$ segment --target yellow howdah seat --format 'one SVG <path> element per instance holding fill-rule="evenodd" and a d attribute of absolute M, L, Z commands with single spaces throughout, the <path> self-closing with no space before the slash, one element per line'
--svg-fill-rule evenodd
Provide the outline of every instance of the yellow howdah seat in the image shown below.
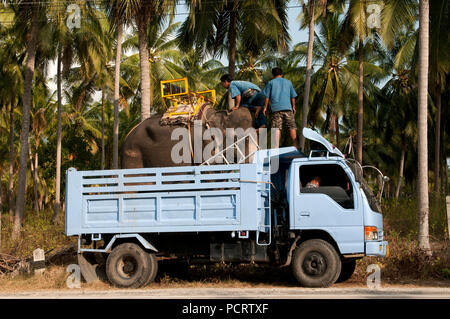
<path fill-rule="evenodd" d="M 214 106 L 216 99 L 215 90 L 208 90 L 197 92 L 189 91 L 187 78 L 176 79 L 161 81 L 161 96 L 169 106 L 167 110 L 162 117 L 161 122 L 162 125 L 177 124 L 186 124 L 195 120 L 200 119 L 206 107 Z"/>

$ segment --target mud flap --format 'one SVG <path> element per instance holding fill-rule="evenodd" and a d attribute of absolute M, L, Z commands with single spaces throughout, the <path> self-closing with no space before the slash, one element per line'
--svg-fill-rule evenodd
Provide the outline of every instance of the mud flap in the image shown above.
<path fill-rule="evenodd" d="M 83 253 L 79 253 L 77 254 L 78 260 L 78 265 L 80 266 L 80 270 L 83 277 L 86 282 L 89 283 L 94 282 L 100 280 L 99 276 L 98 275 L 98 266 L 99 266 L 94 259 L 95 258 L 88 258 L 94 256 L 88 256 L 81 254 Z"/>

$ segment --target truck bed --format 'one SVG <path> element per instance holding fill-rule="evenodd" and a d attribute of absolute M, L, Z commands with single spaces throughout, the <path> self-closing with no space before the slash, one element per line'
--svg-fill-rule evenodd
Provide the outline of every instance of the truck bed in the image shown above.
<path fill-rule="evenodd" d="M 78 171 L 72 167 L 66 173 L 66 235 L 97 234 L 108 234 L 179 232 L 229 231 L 268 231 L 267 225 L 270 221 L 270 174 L 267 167 L 260 164 L 238 164 L 232 165 L 195 166 L 87 171 Z"/>

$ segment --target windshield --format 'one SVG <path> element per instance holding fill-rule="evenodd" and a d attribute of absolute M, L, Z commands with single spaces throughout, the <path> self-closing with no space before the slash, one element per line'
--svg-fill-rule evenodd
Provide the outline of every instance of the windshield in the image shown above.
<path fill-rule="evenodd" d="M 371 209 L 372 210 L 376 212 L 382 213 L 382 210 L 380 202 L 377 199 L 375 195 L 373 190 L 363 176 L 361 166 L 357 163 L 354 161 L 346 160 L 347 165 L 349 166 L 353 173 L 355 177 L 355 180 L 359 183 L 367 198 Z"/>

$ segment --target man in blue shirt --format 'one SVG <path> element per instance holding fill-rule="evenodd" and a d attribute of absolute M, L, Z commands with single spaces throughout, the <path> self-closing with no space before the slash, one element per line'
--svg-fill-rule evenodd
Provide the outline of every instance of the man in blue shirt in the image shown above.
<path fill-rule="evenodd" d="M 275 139 L 276 143 L 275 148 L 279 147 L 282 126 L 284 122 L 289 130 L 289 133 L 293 142 L 294 146 L 299 147 L 297 137 L 297 129 L 294 116 L 295 116 L 295 98 L 297 94 L 294 89 L 291 81 L 283 78 L 282 69 L 277 67 L 272 69 L 273 78 L 266 86 L 263 92 L 266 97 L 265 101 L 263 114 L 266 115 L 269 101 L 270 101 L 270 109 L 272 117 L 272 128 L 276 128 Z"/>
<path fill-rule="evenodd" d="M 235 105 L 230 107 L 231 110 L 237 110 L 241 106 L 248 107 L 251 111 L 255 111 L 256 125 L 255 125 L 257 129 L 261 127 L 266 127 L 266 119 L 265 115 L 261 112 L 264 102 L 265 97 L 260 88 L 254 84 L 250 82 L 246 81 L 234 81 L 229 74 L 226 74 L 221 77 L 221 83 L 224 88 L 228 89 L 231 98 L 235 100 Z"/>

